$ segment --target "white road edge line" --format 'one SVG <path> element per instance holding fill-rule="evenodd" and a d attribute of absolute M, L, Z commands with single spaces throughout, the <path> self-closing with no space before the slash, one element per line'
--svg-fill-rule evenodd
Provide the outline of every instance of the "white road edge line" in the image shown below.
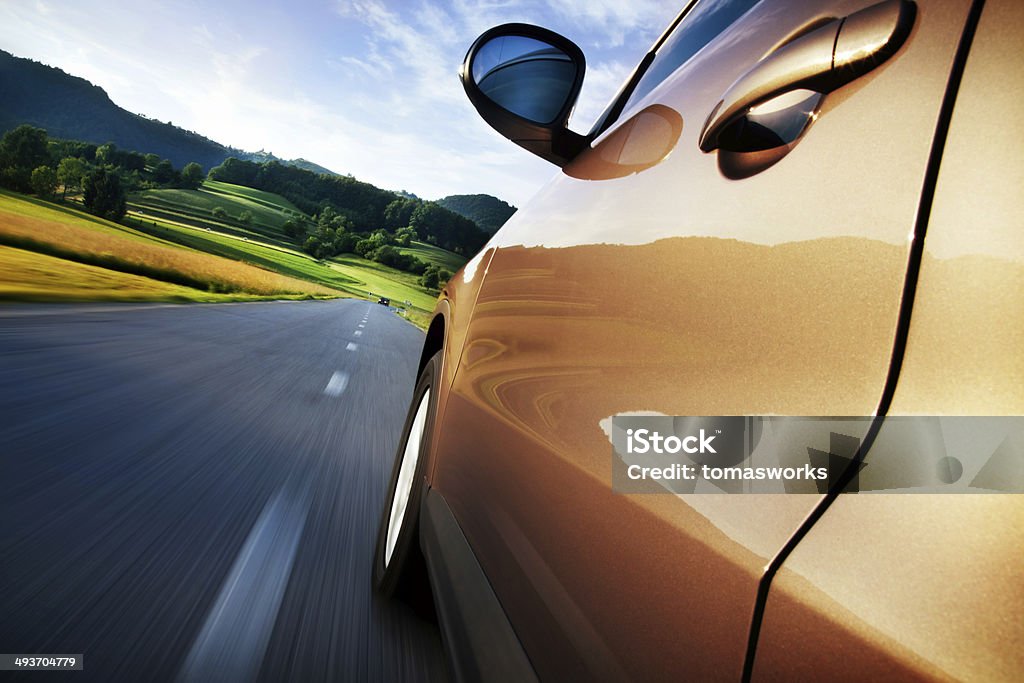
<path fill-rule="evenodd" d="M 289 579 L 309 508 L 308 488 L 296 493 L 287 491 L 287 483 L 269 501 L 249 534 L 188 655 L 178 678 L 182 681 L 239 681 L 256 680 Z"/>
<path fill-rule="evenodd" d="M 347 373 L 336 371 L 332 375 L 324 390 L 325 394 L 336 397 L 341 395 L 345 390 L 347 386 L 349 377 Z"/>

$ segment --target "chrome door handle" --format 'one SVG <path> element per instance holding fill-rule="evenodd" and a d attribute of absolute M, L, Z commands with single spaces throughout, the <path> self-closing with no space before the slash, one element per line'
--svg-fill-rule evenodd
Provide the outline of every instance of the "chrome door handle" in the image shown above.
<path fill-rule="evenodd" d="M 699 148 L 706 153 L 719 148 L 719 136 L 725 129 L 752 108 L 772 98 L 793 90 L 804 89 L 825 93 L 835 90 L 869 72 L 895 54 L 907 38 L 914 23 L 916 11 L 914 3 L 909 0 L 887 0 L 840 19 L 835 19 L 787 43 L 764 58 L 731 85 L 709 117 L 700 136 Z"/>

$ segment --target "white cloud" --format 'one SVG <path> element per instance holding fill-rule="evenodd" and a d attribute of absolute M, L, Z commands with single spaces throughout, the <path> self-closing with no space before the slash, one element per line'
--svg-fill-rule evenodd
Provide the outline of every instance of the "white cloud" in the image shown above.
<path fill-rule="evenodd" d="M 339 11 L 343 17 L 361 22 L 371 30 L 365 37 L 374 58 L 387 64 L 401 65 L 404 69 L 399 84 L 412 86 L 414 91 L 405 93 L 423 102 L 451 103 L 460 95 L 457 87 L 444 87 L 455 84 L 456 63 L 452 64 L 451 47 L 458 37 L 452 29 L 442 9 L 421 4 L 419 11 L 411 13 L 411 22 L 402 14 L 389 10 L 383 3 L 376 0 L 357 1 L 340 4 Z"/>
<path fill-rule="evenodd" d="M 251 150 L 263 148 L 287 158 L 299 156 L 390 189 L 406 189 L 428 198 L 456 193 L 489 192 L 520 205 L 556 170 L 493 132 L 470 105 L 457 78 L 457 68 L 473 38 L 491 26 L 516 21 L 545 25 L 577 41 L 587 53 L 588 73 L 572 127 L 585 132 L 675 10 L 648 0 L 627 3 L 604 0 L 445 0 L 348 0 L 325 8 L 318 3 L 257 3 L 240 13 L 241 1 L 160 3 L 149 0 L 83 0 L 50 13 L 42 0 L 22 3 L 0 3 L 0 43 L 16 54 L 31 57 L 84 77 L 105 88 L 119 106 L 162 120 L 169 120 L 226 144 Z"/>
<path fill-rule="evenodd" d="M 552 9 L 567 19 L 579 24 L 589 31 L 603 37 L 599 42 L 612 47 L 623 45 L 630 34 L 638 32 L 650 42 L 656 37 L 658 32 L 673 18 L 678 9 L 674 9 L 665 3 L 647 0 L 560 0 L 551 4 Z"/>
<path fill-rule="evenodd" d="M 570 121 L 570 127 L 578 132 L 587 133 L 625 81 L 634 67 L 618 61 L 613 61 L 599 64 L 588 68 L 585 78 L 584 85 L 575 109 Z"/>
<path fill-rule="evenodd" d="M 424 3 L 389 6 L 380 0 L 363 0 L 336 4 L 337 13 L 347 22 L 355 22 L 369 29 L 363 33 L 365 58 L 341 57 L 338 61 L 366 74 L 373 70 L 370 64 L 393 64 L 386 81 L 378 82 L 373 101 L 359 100 L 359 106 L 382 114 L 375 143 L 379 156 L 387 159 L 392 152 L 399 161 L 402 152 L 418 160 L 399 162 L 403 168 L 415 167 L 431 177 L 431 184 L 462 178 L 462 185 L 485 178 L 506 178 L 492 193 L 508 197 L 505 187 L 513 185 L 524 189 L 511 199 L 520 202 L 550 176 L 553 168 L 538 161 L 487 127 L 469 104 L 454 74 L 471 41 L 484 30 L 498 24 L 521 20 L 546 25 L 556 17 L 570 17 L 581 27 L 575 32 L 585 34 L 591 25 L 596 42 L 620 41 L 633 27 L 649 21 L 651 2 L 629 10 L 607 1 L 592 7 L 575 2 L 552 5 L 534 0 L 499 2 L 484 0 L 454 0 L 448 7 Z M 628 74 L 633 65 L 621 60 L 592 60 L 573 119 L 573 129 L 586 132 Z M 638 60 L 649 44 L 644 41 L 636 50 Z M 530 172 L 536 180 L 524 182 L 523 173 Z M 405 127 L 389 125 L 384 121 L 401 121 Z M 417 136 L 406 135 L 405 130 L 417 130 Z M 350 164 L 346 169 L 360 175 Z M 420 162 L 427 154 L 430 163 Z"/>
<path fill-rule="evenodd" d="M 368 77 L 376 79 L 381 79 L 391 76 L 394 72 L 393 67 L 389 64 L 380 60 L 366 60 L 351 56 L 343 56 L 327 60 L 327 66 L 341 70 L 350 75 L 352 71 L 346 67 L 354 67 Z"/>

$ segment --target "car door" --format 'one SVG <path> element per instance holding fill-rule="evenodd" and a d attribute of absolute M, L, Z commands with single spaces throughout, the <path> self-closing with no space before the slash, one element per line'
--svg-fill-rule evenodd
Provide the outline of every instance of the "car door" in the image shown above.
<path fill-rule="evenodd" d="M 986 0 L 980 14 L 951 115 L 929 217 L 902 366 L 889 415 L 929 415 L 940 429 L 929 448 L 932 459 L 956 458 L 963 468 L 946 493 L 839 496 L 785 561 L 770 590 L 753 669 L 753 680 L 861 680 L 927 678 L 951 680 L 1024 681 L 1024 662 L 1018 645 L 1024 640 L 1022 561 L 1024 542 L 1024 498 L 1018 494 L 1024 487 L 1022 423 L 1024 394 L 1024 222 L 1020 210 L 1020 189 L 1024 183 L 1024 74 L 1018 65 L 1024 6 L 1015 0 Z M 910 456 L 887 419 L 867 457 L 867 470 Z M 970 438 L 964 439 L 962 426 L 972 426 Z"/>
<path fill-rule="evenodd" d="M 877 408 L 890 364 L 918 203 L 941 103 L 968 2 L 919 2 L 909 38 L 889 61 L 817 101 L 811 91 L 764 108 L 759 126 L 806 110 L 799 126 L 783 120 L 773 147 L 701 150 L 703 129 L 732 85 L 766 59 L 814 30 L 867 8 L 871 0 L 824 0 L 812 2 L 702 0 L 689 7 L 636 91 L 610 126 L 497 233 L 439 430 L 433 484 L 454 513 L 537 672 L 546 680 L 738 679 L 741 673 L 763 569 L 822 498 L 818 495 L 731 495 L 700 492 L 626 495 L 612 491 L 611 418 L 626 415 L 872 415 Z"/>

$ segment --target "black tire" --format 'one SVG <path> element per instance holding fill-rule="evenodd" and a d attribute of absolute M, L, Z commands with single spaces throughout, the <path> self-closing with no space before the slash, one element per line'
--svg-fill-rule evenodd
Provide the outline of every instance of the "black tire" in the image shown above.
<path fill-rule="evenodd" d="M 441 351 L 429 360 L 421 373 L 416 385 L 400 439 L 383 507 L 373 561 L 373 583 L 376 590 L 385 597 L 398 596 L 415 605 L 429 599 L 429 583 L 426 571 L 426 564 L 419 546 L 419 512 L 424 489 L 426 458 L 432 433 L 437 401 L 436 386 L 441 364 Z M 417 415 L 421 409 L 425 410 L 412 480 L 408 487 L 408 500 L 401 516 L 389 560 L 386 556 L 389 533 L 396 495 L 408 444 L 417 422 Z"/>

